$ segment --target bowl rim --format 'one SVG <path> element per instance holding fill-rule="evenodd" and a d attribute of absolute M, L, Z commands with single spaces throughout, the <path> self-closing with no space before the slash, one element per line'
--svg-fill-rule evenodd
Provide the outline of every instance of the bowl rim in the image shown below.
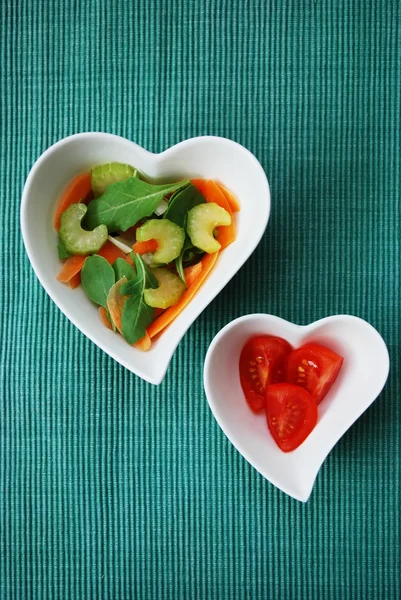
<path fill-rule="evenodd" d="M 83 330 L 79 322 L 69 314 L 66 308 L 60 305 L 58 294 L 54 293 L 47 285 L 41 274 L 42 268 L 35 256 L 35 249 L 29 233 L 29 225 L 26 214 L 31 192 L 31 187 L 39 169 L 53 153 L 72 142 L 79 140 L 89 140 L 95 143 L 97 139 L 103 141 L 112 140 L 116 142 L 128 143 L 144 156 L 148 156 L 152 160 L 162 161 L 182 147 L 214 142 L 236 148 L 247 155 L 250 162 L 254 164 L 263 177 L 263 184 L 266 194 L 265 208 L 261 226 L 254 240 L 253 248 L 246 258 L 238 261 L 238 268 L 226 283 L 233 277 L 253 253 L 263 237 L 269 221 L 271 209 L 271 196 L 269 182 L 262 165 L 253 153 L 240 143 L 225 137 L 210 135 L 195 136 L 183 140 L 157 153 L 153 153 L 126 137 L 107 132 L 95 131 L 88 131 L 72 134 L 64 137 L 54 143 L 43 151 L 33 164 L 27 177 L 22 191 L 20 209 L 20 223 L 23 241 L 30 263 L 40 283 L 55 304 L 72 323 L 87 337 L 94 343 L 99 346 L 99 344 L 89 332 Z M 194 319 L 178 334 L 174 343 L 168 351 L 168 359 L 163 367 L 158 369 L 157 374 L 151 376 L 136 366 L 132 366 L 132 360 L 122 358 L 118 352 L 108 347 L 106 351 L 102 345 L 101 349 L 126 368 L 143 379 L 155 385 L 160 384 L 165 376 L 173 355 L 182 338 L 197 318 L 223 288 L 219 288 L 217 292 L 200 304 L 200 310 Z"/>
<path fill-rule="evenodd" d="M 267 313 L 250 313 L 231 320 L 219 330 L 210 343 L 205 357 L 203 379 L 205 393 L 209 407 L 218 425 L 228 440 L 241 455 L 258 473 L 277 488 L 293 498 L 302 502 L 307 502 L 312 492 L 316 478 L 325 460 L 333 448 L 343 436 L 379 396 L 386 384 L 390 368 L 390 358 L 387 346 L 383 338 L 376 328 L 367 321 L 355 315 L 344 313 L 335 314 L 324 317 L 305 325 L 297 324 L 275 315 Z M 326 453 L 322 457 L 318 468 L 302 492 L 294 493 L 286 484 L 279 481 L 273 476 L 267 476 L 255 463 L 252 456 L 244 446 L 241 440 L 236 436 L 232 437 L 230 431 L 218 411 L 218 403 L 215 399 L 211 377 L 211 366 L 215 350 L 220 341 L 225 337 L 227 333 L 243 323 L 257 319 L 265 319 L 266 317 L 286 327 L 290 326 L 301 332 L 310 332 L 325 324 L 342 319 L 355 321 L 359 322 L 369 329 L 372 335 L 376 338 L 381 350 L 381 358 L 383 362 L 383 377 L 372 393 L 372 399 L 354 419 L 346 421 L 339 430 L 335 440 L 325 448 Z"/>

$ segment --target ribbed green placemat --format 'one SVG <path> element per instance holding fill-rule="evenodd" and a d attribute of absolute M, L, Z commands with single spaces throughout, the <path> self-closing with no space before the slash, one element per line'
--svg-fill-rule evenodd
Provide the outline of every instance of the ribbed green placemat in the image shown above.
<path fill-rule="evenodd" d="M 271 1 L 267 0 L 173 0 L 167 1 L 1 0 L 0 23 L 1 338 L 0 419 L 0 599 L 272 599 L 398 599 L 400 595 L 401 535 L 400 470 L 400 214 L 401 6 L 396 0 Z M 30 167 L 44 149 L 67 134 L 91 130 L 108 131 L 128 137 L 154 152 L 189 137 L 202 134 L 222 135 L 238 141 L 254 152 L 266 170 L 272 189 L 272 214 L 266 235 L 251 259 L 191 328 L 177 350 L 163 385 L 149 386 L 111 360 L 84 337 L 56 309 L 35 278 L 24 251 L 19 228 L 19 207 L 22 188 Z M 385 391 L 336 446 L 324 464 L 309 502 L 305 506 L 280 493 L 241 458 L 219 429 L 207 405 L 202 386 L 203 358 L 213 335 L 233 317 L 262 310 L 303 324 L 333 313 L 352 313 L 368 320 L 380 331 L 389 346 L 392 368 Z"/>

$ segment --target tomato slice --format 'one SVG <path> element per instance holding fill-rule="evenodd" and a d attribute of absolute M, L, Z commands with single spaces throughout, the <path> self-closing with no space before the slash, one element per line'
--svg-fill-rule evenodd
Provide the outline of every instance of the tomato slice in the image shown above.
<path fill-rule="evenodd" d="M 278 383 L 266 387 L 265 396 L 265 404 L 267 421 L 268 427 L 275 441 L 281 450 L 285 452 L 289 452 L 294 450 L 302 444 L 314 428 L 317 422 L 317 406 L 311 394 L 302 388 L 296 385 L 285 383 Z"/>
<path fill-rule="evenodd" d="M 327 347 L 314 343 L 308 343 L 295 350 L 287 357 L 286 364 L 286 381 L 302 387 L 308 391 L 312 396 L 318 405 L 327 393 L 334 382 L 340 370 L 343 363 L 343 358 Z"/>
<path fill-rule="evenodd" d="M 272 336 L 255 336 L 247 342 L 242 350 L 239 363 L 241 385 L 247 401 L 251 409 L 255 412 L 261 412 L 265 406 L 265 401 L 264 394 L 266 386 L 283 380 L 284 376 L 284 366 L 285 360 L 292 350 L 292 348 L 288 342 L 280 337 Z"/>

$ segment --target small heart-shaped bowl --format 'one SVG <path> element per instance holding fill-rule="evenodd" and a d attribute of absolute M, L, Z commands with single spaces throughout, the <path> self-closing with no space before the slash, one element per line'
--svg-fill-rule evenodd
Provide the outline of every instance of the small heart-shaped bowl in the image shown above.
<path fill-rule="evenodd" d="M 330 316 L 306 326 L 299 326 L 269 314 L 251 314 L 237 319 L 226 325 L 214 338 L 207 352 L 204 369 L 204 383 L 207 400 L 218 423 L 230 441 L 250 464 L 274 485 L 295 499 L 306 502 L 310 496 L 318 471 L 330 451 L 340 438 L 377 397 L 385 384 L 389 370 L 389 357 L 386 345 L 379 333 L 367 322 L 355 316 L 345 315 Z M 327 346 L 344 357 L 344 363 L 336 380 L 318 408 L 318 424 L 302 445 L 290 453 L 283 453 L 275 443 L 267 427 L 265 414 L 254 414 L 247 405 L 240 383 L 239 370 L 239 359 L 241 351 L 247 340 L 255 335 L 273 335 L 283 337 L 295 348 L 309 342 L 315 342 Z"/>
<path fill-rule="evenodd" d="M 270 194 L 268 182 L 262 167 L 255 157 L 241 145 L 225 138 L 207 136 L 189 139 L 159 154 L 153 154 L 127 139 L 106 133 L 82 133 L 65 138 L 47 149 L 32 167 L 24 187 L 21 206 L 21 228 L 26 251 L 39 281 L 62 312 L 90 339 L 117 361 L 137 375 L 154 384 L 161 383 L 177 345 L 192 323 L 235 274 L 256 248 L 266 228 L 270 212 Z M 196 295 L 182 312 L 145 354 L 129 346 L 122 337 L 101 325 L 95 305 L 90 302 L 81 288 L 73 290 L 57 281 L 56 277 L 61 265 L 57 253 L 57 234 L 53 227 L 53 217 L 60 194 L 71 179 L 77 174 L 90 170 L 93 166 L 113 161 L 131 164 L 153 182 L 175 181 L 184 178 L 205 178 L 217 180 L 227 187 L 238 199 L 241 209 L 236 215 L 237 238 L 219 257 L 213 270 Z"/>

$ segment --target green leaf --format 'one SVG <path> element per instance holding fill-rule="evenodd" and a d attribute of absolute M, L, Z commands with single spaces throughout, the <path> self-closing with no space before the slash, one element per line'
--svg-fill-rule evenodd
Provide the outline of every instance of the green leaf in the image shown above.
<path fill-rule="evenodd" d="M 93 255 L 86 259 L 81 272 L 81 283 L 88 297 L 97 304 L 103 306 L 107 309 L 107 296 L 110 289 L 115 284 L 115 273 L 112 267 L 106 259 L 97 255 Z"/>
<path fill-rule="evenodd" d="M 124 295 L 132 295 L 143 294 L 144 288 L 151 288 L 156 289 L 158 286 L 158 281 L 152 272 L 143 260 L 140 255 L 134 254 L 133 255 L 137 275 L 134 280 L 128 281 L 121 289 L 121 293 Z"/>
<path fill-rule="evenodd" d="M 145 335 L 146 329 L 154 319 L 154 309 L 147 305 L 144 300 L 144 292 L 146 288 L 158 288 L 158 283 L 156 278 L 139 255 L 134 255 L 134 259 L 137 273 L 135 279 L 128 282 L 121 287 L 120 293 L 129 296 L 124 305 L 122 313 L 122 333 L 127 342 L 131 344 L 135 343 Z"/>
<path fill-rule="evenodd" d="M 88 210 L 85 219 L 85 226 L 91 230 L 100 224 L 105 224 L 110 232 L 119 231 L 125 231 L 143 218 L 151 215 L 165 195 L 190 184 L 188 180 L 160 185 L 151 184 L 134 177 L 122 181 L 109 185 L 101 197 L 93 200 L 88 205 Z"/>
<path fill-rule="evenodd" d="M 186 286 L 187 286 L 183 268 L 182 259 L 182 252 L 179 257 L 175 260 L 176 269 L 179 276 Z"/>
<path fill-rule="evenodd" d="M 196 187 L 191 184 L 183 189 L 176 192 L 170 199 L 167 210 L 163 213 L 163 218 L 167 219 L 177 224 L 185 230 L 186 228 L 186 224 L 188 211 L 198 204 L 205 203 L 204 196 L 198 190 Z"/>
<path fill-rule="evenodd" d="M 58 256 L 60 260 L 66 259 L 72 256 L 67 250 L 64 243 L 60 238 L 59 241 L 57 248 L 58 248 Z"/>
<path fill-rule="evenodd" d="M 121 258 L 117 258 L 112 267 L 113 267 L 115 274 L 115 278 L 118 282 L 122 277 L 126 277 L 127 281 L 133 280 L 136 276 L 135 270 L 132 266 L 127 263 L 125 259 Z"/>
<path fill-rule="evenodd" d="M 133 344 L 140 340 L 146 334 L 146 328 L 150 325 L 154 318 L 154 309 L 147 305 L 140 294 L 135 296 L 129 296 L 124 305 L 122 313 L 122 332 L 124 337 L 129 344 Z"/>
<path fill-rule="evenodd" d="M 193 245 L 189 237 L 190 236 L 186 236 L 185 242 L 179 257 L 175 260 L 176 269 L 178 274 L 185 284 L 186 282 L 184 274 L 184 267 L 190 266 L 198 262 L 204 253 L 203 251 Z"/>

